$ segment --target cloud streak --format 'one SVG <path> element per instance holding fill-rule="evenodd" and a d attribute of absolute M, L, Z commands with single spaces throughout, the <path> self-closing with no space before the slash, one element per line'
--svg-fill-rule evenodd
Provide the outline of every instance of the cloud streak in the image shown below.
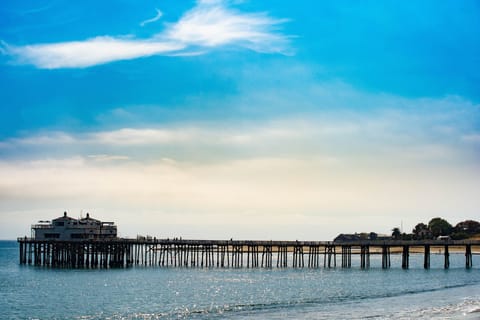
<path fill-rule="evenodd" d="M 126 37 L 110 36 L 99 36 L 81 41 L 75 41 L 17 46 L 2 43 L 1 53 L 14 57 L 16 64 L 30 64 L 42 69 L 75 68 L 84 68 L 116 61 L 134 59 L 156 55 L 184 56 L 204 54 L 210 50 L 223 46 L 233 46 L 265 53 L 287 53 L 288 37 L 276 32 L 274 27 L 287 21 L 270 18 L 267 14 L 256 13 L 252 14 L 238 12 L 227 7 L 225 3 L 219 1 L 211 2 L 202 1 L 180 18 L 176 23 L 168 24 L 165 30 L 146 39 L 140 39 L 133 36 Z M 161 11 L 157 10 L 157 17 L 141 22 L 142 26 L 160 19 L 162 15 Z"/>
<path fill-rule="evenodd" d="M 17 57 L 17 62 L 23 64 L 32 64 L 39 68 L 46 69 L 69 68 L 83 68 L 115 61 L 132 59 L 177 51 L 185 48 L 185 46 L 179 43 L 169 42 L 161 42 L 149 40 L 133 40 L 111 37 L 97 37 L 88 40 L 48 44 L 29 45 L 21 47 L 6 47 L 9 54 Z"/>
<path fill-rule="evenodd" d="M 162 11 L 155 9 L 157 13 L 156 16 L 150 19 L 145 20 L 140 23 L 140 26 L 144 27 L 146 25 L 150 23 L 156 22 L 156 21 L 160 20 L 163 15 Z"/>
<path fill-rule="evenodd" d="M 453 163 L 460 165 L 469 165 L 477 161 L 473 142 L 478 140 L 478 134 L 468 136 L 472 129 L 444 128 L 453 121 L 461 121 L 455 116 L 449 115 L 453 119 L 445 121 L 445 125 L 435 126 L 435 117 L 449 117 L 445 110 L 430 113 L 430 118 L 421 118 L 411 110 L 401 113 L 384 111 L 370 116 L 352 112 L 334 116 L 322 113 L 310 118 L 293 118 L 220 124 L 215 122 L 199 124 L 191 123 L 180 123 L 162 127 L 125 128 L 74 134 L 63 132 L 55 132 L 10 139 L 0 142 L 0 153 L 8 154 L 10 158 L 22 157 L 27 153 L 31 158 L 56 155 L 67 156 L 99 154 L 106 156 L 89 158 L 93 160 L 121 160 L 147 163 L 165 157 L 180 161 L 201 163 L 212 162 L 233 161 L 255 157 L 275 157 L 301 159 L 321 159 L 327 163 L 336 163 L 353 164 L 358 161 L 373 164 L 380 160 L 388 166 L 428 164 L 441 166 Z M 125 158 L 108 157 L 107 153 L 120 154 Z"/>

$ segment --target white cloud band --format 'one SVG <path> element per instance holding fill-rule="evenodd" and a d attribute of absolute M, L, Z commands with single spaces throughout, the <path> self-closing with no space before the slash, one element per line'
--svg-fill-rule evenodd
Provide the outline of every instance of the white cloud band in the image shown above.
<path fill-rule="evenodd" d="M 183 49 L 185 46 L 179 43 L 169 42 L 157 42 L 149 40 L 131 40 L 119 38 L 107 37 L 98 37 L 82 41 L 68 42 L 52 44 L 45 44 L 31 45 L 20 47 L 8 47 L 9 53 L 18 57 L 18 62 L 29 63 L 33 64 L 37 67 L 46 69 L 67 68 L 82 68 L 114 61 L 131 59 L 165 53 L 169 53 Z"/>
<path fill-rule="evenodd" d="M 146 39 L 106 36 L 96 37 L 82 41 L 76 41 L 18 46 L 3 44 L 0 52 L 14 57 L 17 63 L 24 64 L 31 64 L 39 68 L 49 69 L 66 68 L 83 68 L 116 61 L 133 59 L 155 55 L 176 55 L 203 54 L 216 47 L 228 45 L 241 47 L 260 52 L 286 53 L 287 37 L 273 31 L 273 27 L 285 21 L 272 19 L 265 14 L 248 14 L 237 12 L 228 8 L 221 2 L 199 2 L 193 9 L 188 12 L 177 22 L 170 25 L 162 32 Z M 157 17 L 141 22 L 142 25 L 156 21 L 161 18 L 161 12 L 157 9 Z"/>

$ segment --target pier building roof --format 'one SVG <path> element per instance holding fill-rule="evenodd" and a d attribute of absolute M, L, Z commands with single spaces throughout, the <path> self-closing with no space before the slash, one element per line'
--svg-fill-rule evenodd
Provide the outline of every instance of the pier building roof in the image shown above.
<path fill-rule="evenodd" d="M 32 236 L 37 240 L 51 239 L 66 240 L 96 239 L 113 238 L 117 238 L 117 228 L 113 222 L 103 222 L 97 219 L 92 218 L 88 212 L 85 218 L 76 219 L 68 216 L 66 211 L 63 216 L 53 219 L 51 223 L 48 221 L 42 221 L 35 225 L 32 225 Z"/>

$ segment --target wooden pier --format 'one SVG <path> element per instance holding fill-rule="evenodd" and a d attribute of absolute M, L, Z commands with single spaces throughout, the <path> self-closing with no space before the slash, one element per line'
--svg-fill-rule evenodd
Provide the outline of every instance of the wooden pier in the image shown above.
<path fill-rule="evenodd" d="M 64 268 L 121 268 L 135 266 L 224 268 L 305 268 L 333 268 L 337 267 L 337 255 L 341 255 L 341 268 L 352 268 L 352 254 L 360 255 L 360 268 L 365 269 L 370 268 L 370 255 L 375 254 L 381 255 L 381 266 L 385 269 L 391 268 L 391 254 L 401 254 L 401 268 L 408 269 L 412 248 L 417 253 L 422 252 L 424 256 L 424 268 L 429 270 L 431 250 L 439 251 L 444 257 L 444 268 L 450 268 L 450 249 L 463 250 L 465 254 L 465 267 L 468 269 L 473 267 L 472 256 L 480 252 L 480 240 L 457 241 L 449 240 L 403 241 L 372 241 L 368 240 L 352 242 L 293 241 L 199 240 L 164 239 L 119 239 L 62 241 L 54 240 L 38 240 L 18 237 L 20 264 Z"/>

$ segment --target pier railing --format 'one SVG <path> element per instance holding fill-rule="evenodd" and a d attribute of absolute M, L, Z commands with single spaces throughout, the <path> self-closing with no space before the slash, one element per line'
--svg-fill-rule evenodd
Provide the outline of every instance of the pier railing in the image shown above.
<path fill-rule="evenodd" d="M 120 238 L 64 241 L 55 239 L 49 240 L 40 240 L 24 237 L 18 238 L 20 254 L 20 263 L 54 267 L 89 268 L 127 267 L 134 266 L 187 267 L 197 267 L 270 268 L 274 267 L 283 268 L 289 267 L 300 268 L 304 267 L 315 268 L 321 267 L 330 268 L 337 266 L 337 256 L 341 257 L 339 264 L 342 268 L 352 268 L 352 254 L 360 254 L 360 268 L 370 268 L 370 255 L 377 254 L 382 256 L 382 268 L 391 268 L 391 254 L 402 254 L 402 268 L 409 269 L 409 258 L 412 248 L 420 248 L 424 256 L 424 269 L 430 268 L 430 253 L 432 248 L 439 248 L 444 256 L 444 268 L 450 268 L 450 250 L 461 250 L 465 252 L 465 268 L 473 267 L 472 256 L 480 250 L 480 240 L 417 240 L 413 241 L 393 240 L 366 240 L 339 242 L 327 241 L 277 241 L 255 240 L 204 240 L 143 238 L 131 239 Z"/>

